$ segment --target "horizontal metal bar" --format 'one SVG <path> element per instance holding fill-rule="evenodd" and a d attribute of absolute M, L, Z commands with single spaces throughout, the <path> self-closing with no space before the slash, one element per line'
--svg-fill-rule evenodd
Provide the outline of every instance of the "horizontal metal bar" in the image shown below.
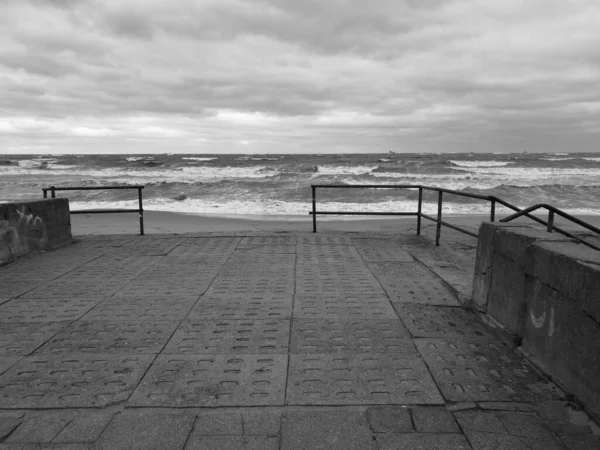
<path fill-rule="evenodd" d="M 457 226 L 449 223 L 442 220 L 438 221 L 437 218 L 423 214 L 421 214 L 421 216 L 431 221 L 438 223 L 438 222 L 443 225 L 455 230 L 471 236 L 477 238 L 478 238 L 478 234 Z"/>
<path fill-rule="evenodd" d="M 94 209 L 92 210 L 80 210 L 70 211 L 70 214 L 85 214 L 106 213 L 138 213 L 142 211 L 138 209 Z"/>
<path fill-rule="evenodd" d="M 507 222 L 531 212 L 540 208 L 544 208 L 555 213 L 556 214 L 596 233 L 600 234 L 600 229 L 597 228 L 588 223 L 577 218 L 551 205 L 547 204 L 538 204 L 527 208 L 523 210 L 512 215 L 502 219 L 501 222 Z"/>
<path fill-rule="evenodd" d="M 354 212 L 332 211 L 315 211 L 317 212 L 310 211 L 308 215 L 314 215 L 312 214 L 319 215 L 323 214 L 342 215 L 375 215 L 382 216 L 386 215 L 403 216 L 417 216 L 419 212 Z"/>
<path fill-rule="evenodd" d="M 311 185 L 311 188 L 370 188 L 394 189 L 417 189 L 421 187 L 420 185 Z"/>
<path fill-rule="evenodd" d="M 43 191 L 58 191 L 81 190 L 102 190 L 125 189 L 143 189 L 145 185 L 128 185 L 124 186 L 108 186 L 86 187 L 52 187 L 42 188 Z"/>
<path fill-rule="evenodd" d="M 494 198 L 490 196 L 485 196 L 481 195 L 468 193 L 449 189 L 433 187 L 423 186 L 423 190 L 428 190 L 447 193 L 460 196 L 478 199 L 490 201 Z"/>

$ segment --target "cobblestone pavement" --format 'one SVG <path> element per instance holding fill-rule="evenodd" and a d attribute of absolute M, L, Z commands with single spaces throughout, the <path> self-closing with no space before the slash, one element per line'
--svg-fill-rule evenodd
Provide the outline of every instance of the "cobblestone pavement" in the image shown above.
<path fill-rule="evenodd" d="M 490 335 L 479 316 L 462 308 L 460 299 L 468 295 L 473 261 L 420 237 L 365 234 L 216 233 L 191 236 L 119 236 L 87 237 L 68 247 L 22 259 L 0 268 L 0 449 L 58 448 L 63 449 L 471 449 L 599 449 L 600 439 L 594 424 L 571 421 L 574 413 L 562 391 L 538 373 L 518 353 Z"/>

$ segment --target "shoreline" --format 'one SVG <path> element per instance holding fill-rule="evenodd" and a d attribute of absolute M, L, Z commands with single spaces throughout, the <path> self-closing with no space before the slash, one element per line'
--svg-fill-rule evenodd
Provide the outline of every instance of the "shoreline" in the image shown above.
<path fill-rule="evenodd" d="M 144 224 L 145 234 L 178 234 L 204 232 L 268 231 L 273 232 L 312 232 L 312 216 L 287 216 L 213 215 L 145 210 L 144 215 Z M 396 233 L 416 232 L 417 221 L 415 216 L 375 216 L 367 217 L 347 216 L 343 218 L 336 216 L 319 216 L 317 222 L 317 231 Z M 136 213 L 100 214 L 71 214 L 72 235 L 105 234 L 139 234 L 139 219 Z M 444 214 L 442 219 L 454 225 L 461 226 L 476 232 L 482 221 L 489 221 L 489 215 L 469 214 Z M 573 224 L 569 224 L 559 217 L 555 221 L 556 225 L 570 230 L 585 231 L 585 229 Z M 577 217 L 600 229 L 600 216 L 585 215 Z M 435 233 L 436 223 L 422 219 L 422 230 Z M 447 227 L 442 227 L 442 234 L 458 234 L 468 237 Z M 519 223 L 538 225 L 534 221 L 524 218 Z M 497 215 L 497 221 L 506 215 Z"/>

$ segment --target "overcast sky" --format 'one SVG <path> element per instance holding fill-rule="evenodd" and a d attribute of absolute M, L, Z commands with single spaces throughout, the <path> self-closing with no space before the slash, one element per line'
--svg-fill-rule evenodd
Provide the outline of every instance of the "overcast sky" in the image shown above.
<path fill-rule="evenodd" d="M 600 151 L 600 0 L 83 0 L 0 0 L 0 153 L 198 152 L 205 153 L 448 151 Z"/>

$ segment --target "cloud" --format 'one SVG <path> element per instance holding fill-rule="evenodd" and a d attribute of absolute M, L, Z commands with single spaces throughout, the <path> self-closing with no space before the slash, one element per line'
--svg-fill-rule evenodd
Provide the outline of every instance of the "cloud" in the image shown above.
<path fill-rule="evenodd" d="M 0 34 L 5 37 L 0 52 L 0 130 L 7 138 L 0 141 L 0 153 L 3 145 L 32 147 L 45 138 L 64 148 L 81 149 L 81 138 L 94 143 L 89 150 L 139 149 L 127 142 L 145 140 L 166 151 L 240 151 L 240 143 L 267 151 L 387 151 L 391 149 L 422 151 L 526 151 L 596 150 L 598 105 L 600 100 L 600 8 L 594 0 L 543 0 L 491 2 L 484 0 L 381 0 L 377 2 L 295 0 L 5 0 L 0 7 Z M 561 140 L 552 139 L 560 131 Z"/>

